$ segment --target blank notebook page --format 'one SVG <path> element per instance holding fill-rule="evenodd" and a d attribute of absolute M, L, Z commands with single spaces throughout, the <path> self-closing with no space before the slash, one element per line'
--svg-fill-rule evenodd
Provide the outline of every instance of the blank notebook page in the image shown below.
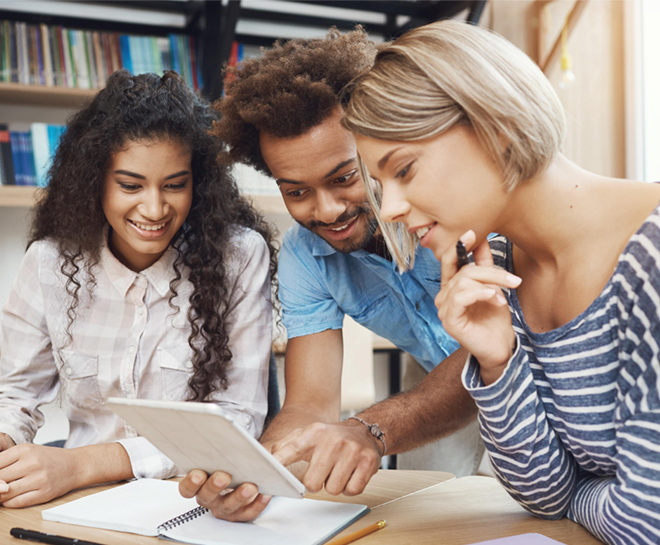
<path fill-rule="evenodd" d="M 324 542 L 345 528 L 369 510 L 365 506 L 313 500 L 307 499 L 299 500 L 281 497 L 274 497 L 266 509 L 253 523 L 231 523 L 215 519 L 208 511 L 203 515 L 175 528 L 161 533 L 163 537 L 198 545 L 316 545 Z"/>

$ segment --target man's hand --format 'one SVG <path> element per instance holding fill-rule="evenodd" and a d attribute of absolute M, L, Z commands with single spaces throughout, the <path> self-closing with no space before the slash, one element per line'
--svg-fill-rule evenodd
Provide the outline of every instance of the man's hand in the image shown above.
<path fill-rule="evenodd" d="M 78 468 L 71 451 L 62 448 L 48 447 L 28 443 L 14 446 L 0 453 L 0 482 L 6 484 L 3 488 L 0 483 L 0 502 L 4 507 L 19 508 L 37 504 L 44 503 L 62 495 L 77 487 Z"/>
<path fill-rule="evenodd" d="M 304 428 L 295 430 L 274 445 L 272 449 L 273 454 L 283 465 L 287 466 L 302 460 L 309 462 L 309 466 L 301 480 L 309 492 L 318 492 L 325 486 L 326 491 L 333 495 L 343 494 L 353 496 L 362 493 L 371 478 L 378 470 L 380 464 L 382 444 L 372 435 L 364 425 L 354 420 L 349 420 L 336 424 L 314 423 Z"/>
<path fill-rule="evenodd" d="M 256 485 L 249 483 L 244 483 L 232 491 L 226 489 L 232 479 L 229 474 L 218 471 L 209 476 L 204 471 L 196 469 L 189 472 L 187 476 L 179 483 L 179 490 L 181 495 L 186 498 L 196 497 L 198 504 L 210 510 L 213 515 L 217 518 L 235 522 L 239 521 L 243 522 L 253 520 L 263 511 L 272 497 L 259 494 Z"/>

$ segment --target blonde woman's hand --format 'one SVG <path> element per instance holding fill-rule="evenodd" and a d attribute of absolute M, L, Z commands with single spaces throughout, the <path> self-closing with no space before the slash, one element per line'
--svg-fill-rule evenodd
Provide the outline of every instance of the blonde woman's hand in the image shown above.
<path fill-rule="evenodd" d="M 499 378 L 511 356 L 516 339 L 511 323 L 511 317 L 507 302 L 500 287 L 515 288 L 521 284 L 520 278 L 494 266 L 491 252 L 487 239 L 474 249 L 475 235 L 471 229 L 460 238 L 468 251 L 472 250 L 475 263 L 458 268 L 457 255 L 454 245 L 442 257 L 441 290 L 435 299 L 438 315 L 446 331 L 473 355 L 479 361 L 482 379 L 487 386 Z"/>

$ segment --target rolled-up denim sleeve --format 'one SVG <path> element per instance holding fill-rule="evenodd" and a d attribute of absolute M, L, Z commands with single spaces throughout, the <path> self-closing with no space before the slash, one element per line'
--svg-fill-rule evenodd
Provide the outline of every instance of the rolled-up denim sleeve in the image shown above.
<path fill-rule="evenodd" d="M 278 269 L 279 287 L 279 296 L 282 306 L 282 321 L 287 330 L 288 339 L 321 332 L 330 329 L 342 329 L 344 313 L 339 307 L 323 282 L 324 275 L 314 257 L 307 247 L 289 231 L 285 236 L 280 253 Z"/>

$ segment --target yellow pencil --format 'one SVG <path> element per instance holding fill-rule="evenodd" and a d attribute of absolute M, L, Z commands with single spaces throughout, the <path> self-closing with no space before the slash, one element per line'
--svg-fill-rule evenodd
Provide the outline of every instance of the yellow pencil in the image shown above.
<path fill-rule="evenodd" d="M 366 527 L 347 536 L 340 538 L 329 543 L 326 545 L 346 545 L 353 542 L 386 526 L 386 520 L 381 520 L 381 521 Z"/>

